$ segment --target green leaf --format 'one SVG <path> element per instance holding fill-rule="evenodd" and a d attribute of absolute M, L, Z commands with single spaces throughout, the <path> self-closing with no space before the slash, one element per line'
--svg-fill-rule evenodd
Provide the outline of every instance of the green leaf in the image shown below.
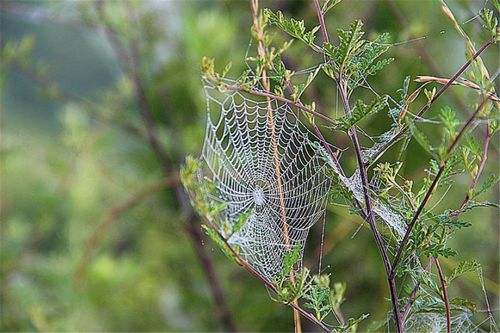
<path fill-rule="evenodd" d="M 481 267 L 481 265 L 475 260 L 469 260 L 471 261 L 465 260 L 467 261 L 462 261 L 453 271 L 449 277 L 447 278 L 447 282 L 449 283 L 451 282 L 462 275 L 469 272 L 478 272 L 478 271 Z"/>
<path fill-rule="evenodd" d="M 411 77 L 410 76 L 406 76 L 403 82 L 403 87 L 397 90 L 397 91 L 401 97 L 400 105 L 401 104 L 405 104 L 408 97 L 409 86 L 411 79 Z"/>
<path fill-rule="evenodd" d="M 361 29 L 363 24 L 360 20 L 356 20 L 351 24 L 347 30 L 339 29 L 338 34 L 340 42 L 338 46 L 327 43 L 323 43 L 323 53 L 333 60 L 330 65 L 325 69 L 325 73 L 331 77 L 335 78 L 335 72 L 343 79 L 346 80 L 350 89 L 354 89 L 369 75 L 374 75 L 384 67 L 392 62 L 393 58 L 383 59 L 375 62 L 376 59 L 389 49 L 389 34 L 385 33 L 380 35 L 373 41 L 363 40 L 364 33 Z"/>
<path fill-rule="evenodd" d="M 388 58 L 380 60 L 369 68 L 368 67 L 367 74 L 370 75 L 374 75 L 381 70 L 387 65 L 391 63 L 396 59 L 393 58 Z"/>
<path fill-rule="evenodd" d="M 331 290 L 330 295 L 330 303 L 332 308 L 335 309 L 339 309 L 341 305 L 344 301 L 345 300 L 344 295 L 347 287 L 346 283 L 340 282 L 336 282 L 338 283 L 334 283 L 333 289 Z"/>
<path fill-rule="evenodd" d="M 440 119 L 443 125 L 447 131 L 450 138 L 454 138 L 456 135 L 457 131 L 458 121 L 456 117 L 456 113 L 448 106 L 445 106 L 445 107 L 441 109 L 439 116 Z"/>
<path fill-rule="evenodd" d="M 288 275 L 289 275 L 292 270 L 294 266 L 300 259 L 300 246 L 298 243 L 297 245 L 293 247 L 293 248 L 286 251 L 283 260 L 283 267 L 280 276 L 282 282 Z"/>
<path fill-rule="evenodd" d="M 269 22 L 274 25 L 278 27 L 286 33 L 312 47 L 313 49 L 318 50 L 319 48 L 314 45 L 315 34 L 319 30 L 320 26 L 314 27 L 311 31 L 307 31 L 303 20 L 299 21 L 292 18 L 286 19 L 280 10 L 275 13 L 269 9 L 264 9 L 264 14 L 269 18 Z"/>
<path fill-rule="evenodd" d="M 466 308 L 469 310 L 474 311 L 472 312 L 476 311 L 476 304 L 467 299 L 459 297 L 457 297 L 450 300 L 450 305 L 462 308 Z"/>
<path fill-rule="evenodd" d="M 341 2 L 343 0 L 325 0 L 321 8 L 322 13 L 325 14 L 335 6 Z"/>
<path fill-rule="evenodd" d="M 495 16 L 493 10 L 487 8 L 483 8 L 479 13 L 480 16 L 483 21 L 483 27 L 488 31 L 492 38 L 496 41 L 498 37 L 497 24 L 498 26 L 498 19 L 496 15 Z"/>
<path fill-rule="evenodd" d="M 330 291 L 329 286 L 329 282 L 323 281 L 324 276 L 313 276 L 313 283 L 309 287 L 307 291 L 302 297 L 309 302 L 304 303 L 304 306 L 313 310 L 314 310 L 316 318 L 321 321 L 330 313 L 331 309 L 331 305 L 329 301 Z"/>
<path fill-rule="evenodd" d="M 457 218 L 458 217 L 454 214 L 455 212 L 451 210 L 447 210 L 444 214 L 438 215 L 433 218 L 439 225 L 454 229 L 457 229 L 471 226 L 472 224 L 468 222 L 463 221 Z"/>
<path fill-rule="evenodd" d="M 284 303 L 289 303 L 295 301 L 301 297 L 304 296 L 307 291 L 309 286 L 308 282 L 309 276 L 309 271 L 307 268 L 303 268 L 302 270 L 295 275 L 295 283 L 290 279 L 283 280 L 278 284 L 275 283 L 277 288 L 277 298 L 272 300 Z"/>
<path fill-rule="evenodd" d="M 377 97 L 368 105 L 364 104 L 363 100 L 358 100 L 355 105 L 351 113 L 351 117 L 345 116 L 339 119 L 338 120 L 338 125 L 335 126 L 335 128 L 340 130 L 347 131 L 367 116 L 378 112 L 383 109 L 386 105 L 387 101 L 387 96 L 383 96 L 382 98 Z"/>
<path fill-rule="evenodd" d="M 474 191 L 470 197 L 470 199 L 473 199 L 477 197 L 491 188 L 498 182 L 500 181 L 500 176 L 496 175 L 490 175 L 482 184 L 480 188 Z"/>
<path fill-rule="evenodd" d="M 364 33 L 361 29 L 362 29 L 363 24 L 361 20 L 355 20 L 350 26 L 348 30 L 339 29 L 338 32 L 340 43 L 339 47 L 335 51 L 335 58 L 341 68 L 350 60 L 355 56 L 360 53 L 361 50 L 366 41 L 362 40 Z"/>

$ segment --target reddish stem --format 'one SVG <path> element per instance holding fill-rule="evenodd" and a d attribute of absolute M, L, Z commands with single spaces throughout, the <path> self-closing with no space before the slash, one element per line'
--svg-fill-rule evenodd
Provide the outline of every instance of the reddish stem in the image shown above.
<path fill-rule="evenodd" d="M 420 118 L 423 114 L 427 112 L 433 103 L 452 85 L 471 64 L 476 58 L 480 56 L 482 52 L 486 50 L 490 45 L 494 44 L 494 40 L 490 39 L 477 51 L 450 79 L 436 94 L 417 114 L 416 119 Z M 370 164 L 373 164 L 383 153 L 403 136 L 409 129 L 409 127 L 405 125 L 403 128 L 388 141 L 373 155 L 372 160 Z"/>
<path fill-rule="evenodd" d="M 384 266 L 387 276 L 396 327 L 397 332 L 402 332 L 402 328 L 395 279 L 391 274 L 392 270 L 389 258 L 381 235 L 377 228 L 375 219 L 371 205 L 371 198 L 369 192 L 369 179 L 367 171 L 367 165 L 365 164 L 363 155 L 355 127 L 349 129 L 348 133 L 354 146 L 361 178 L 366 211 L 366 219 L 369 224 L 375 239 L 376 244 L 382 257 Z M 351 112 L 348 95 L 346 89 L 346 85 L 341 79 L 339 74 L 335 72 L 335 77 L 340 95 L 344 106 L 345 114 L 350 117 Z M 320 24 L 324 42 L 328 44 L 329 40 L 328 33 L 324 19 L 324 14 L 322 11 L 318 0 L 314 0 L 314 4 Z"/>
<path fill-rule="evenodd" d="M 438 271 L 439 278 L 441 283 L 442 290 L 444 303 L 445 303 L 446 312 L 447 326 L 447 333 L 451 333 L 451 320 L 450 307 L 447 289 L 446 281 L 442 270 L 438 259 L 436 257 L 435 260 L 435 264 Z"/>
<path fill-rule="evenodd" d="M 486 97 L 480 104 L 474 112 L 469 118 L 453 141 L 448 149 L 446 154 L 446 158 L 441 162 L 438 172 L 431 185 L 425 195 L 423 200 L 415 213 L 413 218 L 410 223 L 397 251 L 395 258 L 393 262 L 391 276 L 393 276 L 396 268 L 398 264 L 401 259 L 402 252 L 408 241 L 410 237 L 412 231 L 419 217 L 430 198 L 444 171 L 446 167 L 452 152 L 458 144 L 459 141 L 466 131 L 483 107 L 488 99 Z"/>

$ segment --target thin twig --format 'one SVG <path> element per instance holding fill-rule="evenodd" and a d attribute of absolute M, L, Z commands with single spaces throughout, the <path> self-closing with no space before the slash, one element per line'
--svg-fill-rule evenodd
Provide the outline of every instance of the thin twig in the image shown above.
<path fill-rule="evenodd" d="M 468 201 L 470 200 L 470 193 L 474 190 L 477 185 L 478 180 L 484 169 L 488 154 L 489 146 L 491 139 L 491 133 L 489 127 L 489 122 L 487 122 L 485 128 L 486 126 L 486 132 L 485 136 L 483 140 L 483 150 L 480 162 L 478 168 L 478 170 L 472 179 L 467 190 L 467 192 L 461 204 L 454 214 L 453 218 L 458 219 L 460 214 L 466 206 Z M 402 318 L 403 324 L 414 302 L 417 293 L 420 286 L 420 282 L 417 282 L 412 292 L 409 300 L 405 307 L 405 310 Z M 428 271 L 430 267 L 434 262 L 434 257 L 431 257 L 424 271 Z"/>
<path fill-rule="evenodd" d="M 453 85 L 453 84 L 471 64 L 475 59 L 481 55 L 489 46 L 494 44 L 494 41 L 490 38 L 481 48 L 477 50 L 471 58 L 466 61 L 462 66 L 449 80 L 435 95 L 427 104 L 423 106 L 421 110 L 416 115 L 415 119 L 421 118 L 423 114 L 427 112 L 432 105 L 447 89 Z M 404 127 L 390 139 L 381 146 L 373 155 L 370 164 L 371 165 L 376 162 L 381 155 L 389 148 L 401 138 L 409 129 L 408 125 L 404 125 Z"/>
<path fill-rule="evenodd" d="M 429 68 L 435 75 L 440 76 L 440 68 L 436 64 L 433 59 L 427 51 L 426 47 L 422 43 L 416 36 L 410 33 L 408 37 L 411 40 L 415 40 L 412 44 L 418 53 L 426 63 Z M 400 27 L 404 29 L 408 29 L 409 24 L 401 10 L 396 4 L 394 0 L 385 0 L 386 4 L 388 5 L 389 9 L 394 15 Z M 466 110 L 467 108 L 463 102 L 454 91 L 451 95 L 456 105 L 462 110 Z"/>
<path fill-rule="evenodd" d="M 442 270 L 438 259 L 436 257 L 435 259 L 435 264 L 438 271 L 438 273 L 441 285 L 443 295 L 442 295 L 444 303 L 445 303 L 446 314 L 447 326 L 447 333 L 451 333 L 451 320 L 450 307 L 448 295 L 447 290 L 447 286 L 444 274 Z"/>
<path fill-rule="evenodd" d="M 428 83 L 433 82 L 444 85 L 450 80 L 442 77 L 432 76 L 426 76 L 422 75 L 416 77 L 415 82 L 424 83 Z M 472 89 L 480 93 L 483 89 L 479 85 L 467 80 L 463 79 L 461 80 L 457 80 L 451 84 L 457 86 L 461 86 L 467 88 Z M 484 94 L 490 99 L 495 102 L 500 102 L 500 98 L 496 94 L 494 90 L 491 90 Z M 450 90 L 451 93 L 454 90 Z"/>
<path fill-rule="evenodd" d="M 408 241 L 410 237 L 412 231 L 417 221 L 425 206 L 428 202 L 445 169 L 446 167 L 452 152 L 458 144 L 460 139 L 464 135 L 466 131 L 483 107 L 488 99 L 486 97 L 480 104 L 464 125 L 451 144 L 446 153 L 446 157 L 444 159 L 441 163 L 438 171 L 434 179 L 426 193 L 422 201 L 414 215 L 401 242 L 399 246 L 394 260 L 392 265 L 392 269 L 391 276 L 394 276 L 396 268 L 401 258 L 402 252 Z"/>
<path fill-rule="evenodd" d="M 338 125 L 338 122 L 323 114 L 306 107 L 299 101 L 294 101 L 281 96 L 276 95 L 266 91 L 262 91 L 251 88 L 248 88 L 240 86 L 232 85 L 228 85 L 224 84 L 221 88 L 234 91 L 248 92 L 247 93 L 272 99 L 286 103 L 296 107 L 303 111 L 319 118 L 333 125 Z"/>
<path fill-rule="evenodd" d="M 413 304 L 416 299 L 416 295 L 420 286 L 420 281 L 417 281 L 413 290 L 405 307 L 405 309 L 402 316 L 402 322 L 404 326 L 404 322 L 405 323 L 410 310 Z M 434 257 L 431 257 L 428 263 L 424 269 L 424 272 L 428 272 L 430 269 L 434 262 Z"/>
<path fill-rule="evenodd" d="M 392 269 L 388 255 L 381 235 L 377 228 L 375 219 L 371 205 L 371 200 L 369 188 L 369 181 L 367 169 L 355 127 L 351 127 L 348 132 L 354 146 L 361 178 L 366 210 L 366 218 L 374 235 L 375 241 L 381 255 L 388 280 L 395 323 L 397 332 L 402 332 L 402 328 L 401 323 L 395 279 L 391 274 Z M 343 103 L 345 112 L 347 116 L 351 115 L 346 85 L 342 81 L 337 72 L 335 76 L 337 83 L 338 89 Z M 324 19 L 324 14 L 322 11 L 318 0 L 313 0 L 320 25 L 324 42 L 329 43 L 328 33 Z"/>

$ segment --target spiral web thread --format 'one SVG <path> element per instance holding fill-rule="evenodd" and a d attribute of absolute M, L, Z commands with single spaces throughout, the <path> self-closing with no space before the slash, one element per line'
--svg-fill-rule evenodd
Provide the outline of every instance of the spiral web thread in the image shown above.
<path fill-rule="evenodd" d="M 327 196 L 331 185 L 331 180 L 325 171 L 328 166 L 313 136 L 300 121 L 289 105 L 273 100 L 272 104 L 276 144 L 282 183 L 281 194 L 278 185 L 270 126 L 267 101 L 254 101 L 237 92 L 220 93 L 214 88 L 206 85 L 205 89 L 208 105 L 206 134 L 201 157 L 205 164 L 202 176 L 214 182 L 217 187 L 216 195 L 209 199 L 228 204 L 216 222 L 219 230 L 233 247 L 239 248 L 240 255 L 259 272 L 271 281 L 279 275 L 283 268 L 283 260 L 286 252 L 298 247 L 302 255 L 309 229 L 324 216 Z M 250 214 L 248 220 L 237 232 L 227 234 L 222 221 L 227 221 L 232 227 L 236 224 L 241 214 Z M 280 195 L 283 195 L 285 216 L 283 219 Z M 299 269 L 301 264 L 299 259 L 296 269 Z M 217 106 L 211 109 L 210 104 Z"/>

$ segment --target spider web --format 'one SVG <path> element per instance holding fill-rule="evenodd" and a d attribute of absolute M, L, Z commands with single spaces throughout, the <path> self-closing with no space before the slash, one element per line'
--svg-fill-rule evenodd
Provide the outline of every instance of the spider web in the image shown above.
<path fill-rule="evenodd" d="M 431 312 L 425 313 L 418 313 L 411 316 L 405 324 L 405 331 L 417 333 L 437 333 L 446 331 L 447 327 L 447 323 L 446 316 L 441 313 Z M 464 332 L 473 333 L 486 332 L 472 322 L 472 313 L 468 312 L 462 312 L 451 316 L 451 331 L 456 332 Z"/>
<path fill-rule="evenodd" d="M 285 253 L 293 248 L 299 248 L 301 259 L 309 229 L 324 216 L 331 179 L 324 170 L 329 167 L 315 138 L 300 121 L 288 104 L 272 100 L 272 120 L 274 124 L 274 146 L 267 100 L 257 101 L 248 98 L 240 92 L 218 92 L 213 86 L 205 86 L 208 106 L 206 132 L 201 159 L 204 163 L 201 176 L 215 183 L 217 188 L 214 195 L 209 199 L 227 204 L 216 222 L 220 232 L 226 237 L 232 246 L 238 248 L 242 257 L 255 269 L 271 281 L 282 272 Z M 242 214 L 250 214 L 246 223 L 235 234 L 227 231 L 224 222 L 234 227 Z M 302 260 L 298 261 L 296 269 L 300 268 Z"/>

